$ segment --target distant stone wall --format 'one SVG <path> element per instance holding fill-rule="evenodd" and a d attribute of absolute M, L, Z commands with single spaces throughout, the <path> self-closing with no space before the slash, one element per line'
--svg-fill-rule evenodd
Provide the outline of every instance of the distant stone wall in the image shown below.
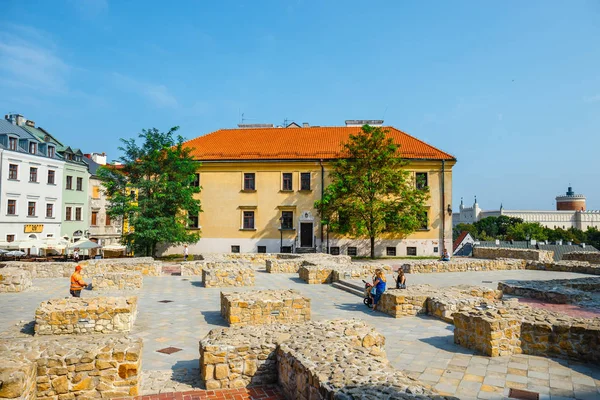
<path fill-rule="evenodd" d="M 541 270 L 561 272 L 570 272 L 587 274 L 594 275 L 600 275 L 600 265 L 592 264 L 585 261 L 563 260 L 556 262 L 546 262 L 546 263 L 531 261 L 527 261 L 526 269 L 531 270 Z"/>
<path fill-rule="evenodd" d="M 29 338 L 23 339 L 0 339 L 0 399 L 32 399 L 57 400 L 101 398 L 105 399 L 135 396 L 140 394 L 142 339 L 120 335 L 112 336 L 99 336 L 47 338 L 43 340 Z"/>
<path fill-rule="evenodd" d="M 508 270 L 512 270 L 525 269 L 526 261 L 514 259 L 486 259 L 466 258 L 464 259 L 452 259 L 451 261 L 425 260 L 411 263 L 407 263 L 401 266 L 405 273 L 433 273 L 456 272 L 481 271 Z"/>
<path fill-rule="evenodd" d="M 7 268 L 0 268 L 0 293 L 8 293 L 21 292 L 31 287 L 32 285 L 32 278 L 31 273 L 27 271 L 21 270 L 17 268 L 5 267 Z"/>
<path fill-rule="evenodd" d="M 276 259 L 274 260 L 266 260 L 266 271 L 269 273 L 297 273 L 300 267 L 304 264 L 305 260 L 301 259 Z"/>
<path fill-rule="evenodd" d="M 547 302 L 560 304 L 571 303 L 582 303 L 596 301 L 595 306 L 600 305 L 600 277 L 590 277 L 586 278 L 557 280 L 539 281 L 525 281 L 511 280 L 504 282 L 499 282 L 498 287 L 505 294 L 520 296 L 538 299 Z"/>
<path fill-rule="evenodd" d="M 387 272 L 391 272 L 391 266 L 372 264 L 359 265 L 361 264 L 331 264 L 309 265 L 306 263 L 298 269 L 299 278 L 309 284 L 323 284 L 335 282 L 341 279 L 372 279 L 377 269 L 381 269 Z"/>
<path fill-rule="evenodd" d="M 385 338 L 361 320 L 333 320 L 331 321 L 312 321 L 305 324 L 285 325 L 281 324 L 257 326 L 236 327 L 211 330 L 200 342 L 200 360 L 201 376 L 208 390 L 223 388 L 239 388 L 254 385 L 270 384 L 277 383 L 278 376 L 276 353 L 278 345 L 295 337 L 301 337 L 307 339 L 323 341 L 326 336 L 330 342 L 340 338 L 348 345 L 365 347 L 382 351 L 385 342 Z M 310 349 L 310 342 L 306 341 L 304 346 Z"/>
<path fill-rule="evenodd" d="M 128 332 L 133 327 L 137 310 L 137 297 L 131 296 L 129 297 L 109 297 L 75 298 L 58 299 L 42 302 L 36 311 L 34 331 L 36 335 L 86 335 L 102 333 L 102 334 Z"/>
<path fill-rule="evenodd" d="M 305 266 L 300 267 L 298 271 L 299 278 L 309 284 L 320 284 L 331 283 L 332 281 L 333 267 Z"/>
<path fill-rule="evenodd" d="M 600 264 L 600 252 L 572 252 L 563 254 L 562 260 L 566 260 L 583 261 L 589 262 L 591 264 Z"/>
<path fill-rule="evenodd" d="M 215 263 L 205 267 L 202 272 L 203 281 L 205 287 L 231 287 L 254 286 L 255 280 L 255 274 L 254 269 L 248 266 L 233 264 L 225 264 Z"/>
<path fill-rule="evenodd" d="M 488 356 L 504 356 L 521 353 L 549 357 L 567 358 L 596 364 L 600 362 L 600 318 L 576 318 L 542 309 L 530 307 L 513 302 L 493 309 L 483 310 L 472 309 L 460 311 L 454 314 L 454 320 L 455 328 L 454 333 L 455 343 L 474 349 Z"/>
<path fill-rule="evenodd" d="M 295 290 L 260 290 L 256 291 L 232 292 L 225 293 L 221 291 L 221 315 L 227 321 L 230 326 L 258 325 L 280 323 L 296 323 L 309 321 L 311 316 L 310 299 L 302 296 L 301 293 Z"/>
<path fill-rule="evenodd" d="M 137 290 L 142 288 L 143 282 L 143 277 L 141 273 L 137 272 L 108 272 L 106 273 L 92 276 L 92 287 L 94 291 L 126 290 Z"/>
<path fill-rule="evenodd" d="M 83 268 L 82 273 L 85 279 L 95 275 L 110 272 L 139 272 L 143 275 L 148 276 L 161 276 L 163 263 L 159 261 L 155 261 L 150 257 L 137 257 L 135 258 L 107 259 L 95 259 L 83 261 L 79 263 L 69 262 L 35 262 L 9 261 L 0 263 L 0 265 L 6 265 L 6 267 L 13 267 L 30 272 L 33 278 L 59 278 L 70 277 L 74 270 L 76 265 L 80 264 Z"/>
<path fill-rule="evenodd" d="M 483 302 L 488 302 L 492 303 L 501 298 L 503 292 L 483 287 L 464 285 L 440 288 L 429 285 L 417 285 L 402 289 L 392 289 L 384 291 L 377 309 L 395 318 L 399 318 L 421 314 L 428 314 L 439 318 L 447 322 L 452 322 L 452 314 L 462 309 L 470 308 Z"/>
<path fill-rule="evenodd" d="M 501 258 L 507 258 L 525 260 L 544 262 L 553 262 L 554 252 L 548 250 L 526 249 L 513 248 L 491 247 L 485 247 L 475 246 L 473 249 L 473 257 L 476 258 L 492 259 Z"/>
<path fill-rule="evenodd" d="M 266 262 L 266 270 L 270 273 L 298 273 L 301 266 L 330 266 L 334 268 L 341 265 L 350 266 L 352 263 L 351 257 L 343 255 L 337 256 L 321 253 L 314 254 L 310 254 L 294 255 L 294 257 L 284 254 L 279 254 L 276 259 L 268 260 Z"/>

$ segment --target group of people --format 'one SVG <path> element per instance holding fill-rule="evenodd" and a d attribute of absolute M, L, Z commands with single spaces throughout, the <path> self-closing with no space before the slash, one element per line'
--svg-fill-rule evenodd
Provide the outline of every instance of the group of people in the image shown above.
<path fill-rule="evenodd" d="M 371 290 L 371 294 L 373 302 L 372 312 L 376 311 L 377 305 L 382 295 L 385 291 L 387 286 L 387 281 L 382 269 L 377 269 L 374 276 L 373 281 L 373 285 Z M 396 278 L 396 289 L 406 289 L 406 277 L 402 268 L 398 268 L 398 275 Z"/>

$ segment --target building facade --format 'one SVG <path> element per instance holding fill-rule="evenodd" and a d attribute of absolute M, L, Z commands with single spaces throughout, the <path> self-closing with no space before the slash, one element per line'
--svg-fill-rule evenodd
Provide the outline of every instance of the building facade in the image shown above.
<path fill-rule="evenodd" d="M 4 120 L 0 120 L 0 241 L 10 243 L 30 239 L 41 239 L 61 236 L 62 205 L 63 195 L 61 183 L 64 173 L 64 162 L 60 158 L 54 145 L 40 140 L 21 127 L 32 121 L 27 121 L 20 115 L 8 115 Z M 36 254 L 35 246 L 31 251 Z M 10 247 L 9 243 L 4 247 Z"/>
<path fill-rule="evenodd" d="M 313 203 L 321 198 L 324 189 L 330 182 L 329 173 L 332 161 L 341 156 L 342 143 L 348 141 L 350 135 L 359 132 L 363 121 L 342 127 L 312 127 L 293 124 L 286 128 L 277 128 L 270 126 L 243 126 L 238 129 L 225 129 L 185 142 L 199 164 L 196 184 L 203 187 L 198 197 L 201 201 L 203 212 L 196 216 L 190 216 L 192 228 L 202 233 L 199 242 L 190 246 L 190 252 L 200 253 L 213 252 L 294 252 L 312 250 L 342 254 L 366 256 L 370 253 L 369 238 L 354 238 L 328 234 L 327 227 L 322 224 Z M 376 256 L 439 255 L 446 248 L 451 250 L 452 242 L 451 216 L 452 180 L 452 168 L 456 161 L 454 157 L 392 127 L 386 127 L 389 136 L 401 146 L 401 156 L 410 161 L 409 169 L 415 176 L 425 180 L 430 191 L 427 226 L 405 238 L 389 235 L 376 238 Z M 181 246 L 165 249 L 165 253 L 182 253 Z"/>
<path fill-rule="evenodd" d="M 88 169 L 90 173 L 89 186 L 89 192 L 90 196 L 89 205 L 89 239 L 103 246 L 112 245 L 117 245 L 120 243 L 122 226 L 121 222 L 110 217 L 107 213 L 107 206 L 108 200 L 103 188 L 102 183 L 97 174 L 98 168 L 106 164 L 107 157 L 104 153 L 94 153 L 90 154 L 85 154 L 84 160 L 88 165 Z"/>
<path fill-rule="evenodd" d="M 586 210 L 585 196 L 574 193 L 570 186 L 565 196 L 556 196 L 557 210 L 506 210 L 501 205 L 499 210 L 482 210 L 475 199 L 473 206 L 469 207 L 464 206 L 462 199 L 458 213 L 454 213 L 452 217 L 452 223 L 454 227 L 460 223 L 472 224 L 486 217 L 497 217 L 502 215 L 510 217 L 520 218 L 527 222 L 536 222 L 544 226 L 552 229 L 559 228 L 565 229 L 574 228 L 585 231 L 590 227 L 600 228 L 600 210 Z"/>

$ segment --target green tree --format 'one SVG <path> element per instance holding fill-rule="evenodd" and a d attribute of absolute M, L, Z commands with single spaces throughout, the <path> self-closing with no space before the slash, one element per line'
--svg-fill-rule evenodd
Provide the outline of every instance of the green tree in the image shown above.
<path fill-rule="evenodd" d="M 404 168 L 408 163 L 399 156 L 399 148 L 382 128 L 364 125 L 359 133 L 350 136 L 349 141 L 343 145 L 344 153 L 343 157 L 335 161 L 330 176 L 333 182 L 325 189 L 323 199 L 314 203 L 321 217 L 330 232 L 348 234 L 358 237 L 369 237 L 371 258 L 375 257 L 375 238 L 384 233 L 394 233 L 404 236 L 426 225 L 427 221 L 425 202 L 429 196 L 428 187 L 415 184 L 409 171 Z"/>
<path fill-rule="evenodd" d="M 600 230 L 597 229 L 599 228 L 593 227 L 587 227 L 589 228 L 585 231 L 586 235 L 586 239 L 585 243 L 594 246 L 595 248 L 600 250 Z"/>
<path fill-rule="evenodd" d="M 524 223 L 520 223 L 513 226 L 509 227 L 507 234 L 507 239 L 512 240 L 516 240 L 520 241 L 525 240 L 544 240 L 548 239 L 547 233 L 544 227 L 540 224 L 536 222 L 533 223 L 525 222 Z"/>
<path fill-rule="evenodd" d="M 464 230 L 470 233 L 475 239 L 479 238 L 479 236 L 477 228 L 472 224 L 462 223 L 458 223 L 453 229 L 453 240 L 456 240 Z"/>
<path fill-rule="evenodd" d="M 155 256 L 157 243 L 172 244 L 194 243 L 199 239 L 199 234 L 188 231 L 189 215 L 197 215 L 202 211 L 199 200 L 194 199 L 194 194 L 200 192 L 200 187 L 192 185 L 198 165 L 190 155 L 190 150 L 183 147 L 183 137 L 174 135 L 179 127 L 175 127 L 164 133 L 154 128 L 142 131 L 139 135 L 143 145 L 139 146 L 134 139 L 121 139 L 124 145 L 119 148 L 124 154 L 120 159 L 122 165 L 119 169 L 111 166 L 105 168 L 99 173 L 109 199 L 108 214 L 114 217 L 126 218 L 133 229 L 124 239 L 127 244 L 133 246 L 136 254 L 150 255 Z"/>

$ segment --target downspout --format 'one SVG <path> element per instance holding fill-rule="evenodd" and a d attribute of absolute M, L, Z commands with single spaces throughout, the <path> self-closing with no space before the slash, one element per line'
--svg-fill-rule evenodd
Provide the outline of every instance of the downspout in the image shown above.
<path fill-rule="evenodd" d="M 320 159 L 319 163 L 321 168 L 321 204 L 320 217 L 321 215 L 320 222 L 320 241 L 321 253 L 322 251 L 324 240 L 324 229 L 322 220 L 323 214 L 323 208 L 324 188 L 324 172 L 323 159 Z"/>
<path fill-rule="evenodd" d="M 445 160 L 441 160 L 441 170 L 442 174 L 441 179 L 441 216 L 442 238 L 441 253 L 443 256 L 445 249 L 445 211 L 446 213 L 445 206 L 445 202 L 446 204 L 445 197 Z"/>

